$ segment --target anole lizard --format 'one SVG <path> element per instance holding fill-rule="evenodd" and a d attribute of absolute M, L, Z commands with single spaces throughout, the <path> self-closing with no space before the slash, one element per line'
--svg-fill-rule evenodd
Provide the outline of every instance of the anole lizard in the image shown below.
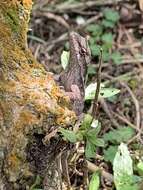
<path fill-rule="evenodd" d="M 88 44 L 88 40 L 77 33 L 75 32 L 70 32 L 69 35 L 70 52 L 70 56 L 69 63 L 64 73 L 61 74 L 60 79 L 61 82 L 65 89 L 66 93 L 70 98 L 72 102 L 72 107 L 78 117 L 82 114 L 84 106 L 84 98 L 85 90 L 84 92 L 85 84 L 85 77 L 87 70 L 87 66 L 90 62 L 91 55 L 90 50 Z M 68 157 L 68 150 L 65 150 L 62 155 L 61 158 L 62 172 L 65 179 L 69 187 L 70 187 L 70 181 L 69 176 L 68 165 L 66 157 L 66 154 Z"/>
<path fill-rule="evenodd" d="M 73 104 L 73 110 L 77 113 L 75 114 L 80 115 L 82 113 L 84 105 L 84 93 L 85 77 L 87 70 L 87 66 L 90 62 L 91 55 L 89 45 L 88 47 L 88 42 L 87 38 L 82 37 L 82 36 L 75 32 L 71 32 L 69 33 L 70 53 L 70 57 L 69 64 L 66 70 L 61 76 L 60 78 L 63 86 L 64 86 L 65 90 L 71 98 L 71 100 Z"/>

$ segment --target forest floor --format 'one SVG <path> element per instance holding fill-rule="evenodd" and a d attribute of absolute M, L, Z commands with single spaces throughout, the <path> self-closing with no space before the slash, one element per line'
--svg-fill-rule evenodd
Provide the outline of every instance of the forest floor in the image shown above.
<path fill-rule="evenodd" d="M 85 159 L 82 153 L 76 160 L 75 172 L 69 172 L 71 186 L 75 189 L 84 189 L 83 185 L 86 180 L 90 182 L 90 187 L 92 186 L 91 182 L 99 183 L 97 178 L 91 180 L 91 176 L 97 169 L 101 171 L 100 182 L 100 189 L 104 190 L 115 189 L 120 189 L 119 184 L 111 179 L 116 172 L 115 156 L 117 160 L 118 146 L 122 143 L 126 144 L 130 153 L 130 157 L 133 162 L 131 175 L 138 177 L 138 180 L 126 180 L 126 190 L 138 190 L 137 186 L 132 184 L 140 180 L 143 175 L 143 116 L 143 29 L 143 1 L 101 0 L 86 1 L 82 0 L 37 0 L 33 7 L 33 11 L 28 34 L 28 40 L 29 46 L 37 60 L 44 65 L 45 69 L 58 75 L 62 70 L 61 57 L 63 50 L 68 51 L 68 31 L 73 30 L 84 36 L 89 36 L 89 43 L 92 55 L 92 59 L 88 69 L 86 86 L 92 83 L 96 82 L 96 75 L 99 64 L 98 61 L 100 52 L 98 48 L 102 47 L 103 51 L 103 61 L 101 77 L 101 83 L 109 88 L 109 93 L 112 88 L 120 89 L 120 92 L 114 96 L 103 98 L 99 100 L 98 121 L 101 122 L 101 130 L 97 136 L 104 141 L 104 146 L 96 145 L 96 155 L 90 157 L 88 165 L 89 173 L 89 177 L 85 178 L 81 168 L 81 160 Z M 85 114 L 91 109 L 91 101 L 85 101 Z M 82 143 L 78 147 L 80 151 L 84 152 Z M 130 162 L 128 157 L 125 157 L 126 163 Z M 88 150 L 90 155 L 94 152 Z M 129 168 L 127 173 L 130 173 Z"/>

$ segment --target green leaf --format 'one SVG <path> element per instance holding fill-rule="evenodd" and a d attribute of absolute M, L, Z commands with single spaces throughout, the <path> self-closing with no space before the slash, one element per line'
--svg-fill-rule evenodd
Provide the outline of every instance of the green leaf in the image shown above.
<path fill-rule="evenodd" d="M 120 91 L 119 89 L 111 88 L 103 88 L 103 85 L 101 84 L 100 94 L 99 98 L 104 97 L 102 98 L 107 98 L 115 95 L 119 93 Z M 92 83 L 86 87 L 85 92 L 85 100 L 90 100 L 94 99 L 95 95 L 96 87 L 97 84 L 96 83 Z"/>
<path fill-rule="evenodd" d="M 95 129 L 92 129 L 88 131 L 85 135 L 88 141 L 93 144 L 95 145 L 96 139 L 97 139 L 97 135 L 95 131 Z"/>
<path fill-rule="evenodd" d="M 89 38 L 89 41 L 90 49 L 93 44 L 94 46 L 96 42 L 96 38 L 91 36 L 90 40 Z"/>
<path fill-rule="evenodd" d="M 84 134 L 85 132 L 80 130 L 76 133 L 76 137 L 77 141 L 82 141 L 83 139 Z"/>
<path fill-rule="evenodd" d="M 109 51 L 112 47 L 112 44 L 110 43 L 103 43 L 102 46 L 102 51 L 103 49 L 102 53 L 103 52 L 102 56 L 103 60 L 103 62 L 108 62 L 110 59 L 110 55 Z"/>
<path fill-rule="evenodd" d="M 107 101 L 115 104 L 116 102 L 117 104 L 118 98 L 117 96 L 114 96 L 107 98 L 109 100 Z"/>
<path fill-rule="evenodd" d="M 86 143 L 85 151 L 85 155 L 87 159 L 94 158 L 95 157 L 95 153 L 96 149 L 95 145 L 90 142 L 87 140 Z"/>
<path fill-rule="evenodd" d="M 129 127 L 122 127 L 118 129 L 115 129 L 105 134 L 104 135 L 103 137 L 105 141 L 109 141 L 113 143 L 127 142 L 128 140 L 132 138 L 135 134 L 135 130 Z"/>
<path fill-rule="evenodd" d="M 120 180 L 120 184 L 119 182 L 118 187 L 116 184 L 116 190 L 140 190 L 139 185 L 139 184 L 141 180 L 141 179 L 136 180 L 136 176 L 135 175 L 131 175 L 123 174 L 123 176 L 121 176 Z"/>
<path fill-rule="evenodd" d="M 112 59 L 114 63 L 118 65 L 122 63 L 122 54 L 121 56 L 120 52 L 115 52 L 111 54 L 111 59 Z"/>
<path fill-rule="evenodd" d="M 143 162 L 141 161 L 137 164 L 137 168 L 139 175 L 143 176 Z"/>
<path fill-rule="evenodd" d="M 88 137 L 93 137 L 91 136 L 96 137 L 97 136 L 101 129 L 101 125 L 99 122 L 97 126 L 97 124 L 93 124 L 93 123 L 97 121 L 98 120 L 94 120 L 92 124 L 91 124 L 91 126 L 96 125 L 96 127 L 92 128 L 89 130 L 88 131 L 86 134 Z"/>
<path fill-rule="evenodd" d="M 100 93 L 100 97 L 107 98 L 111 97 L 119 93 L 121 91 L 119 89 L 111 88 L 101 88 Z"/>
<path fill-rule="evenodd" d="M 88 67 L 87 74 L 90 75 L 95 75 L 96 73 L 96 68 L 90 64 Z"/>
<path fill-rule="evenodd" d="M 63 51 L 61 55 L 61 64 L 64 70 L 65 70 L 69 62 L 69 52 L 67 51 Z"/>
<path fill-rule="evenodd" d="M 87 31 L 92 33 L 92 35 L 96 37 L 96 36 L 100 36 L 102 33 L 103 29 L 101 25 L 93 24 L 91 24 L 87 26 L 86 29 Z"/>
<path fill-rule="evenodd" d="M 100 46 L 93 44 L 94 45 L 90 45 L 91 53 L 93 56 L 99 56 L 100 54 L 100 48 L 101 50 Z"/>
<path fill-rule="evenodd" d="M 90 100 L 94 99 L 95 95 L 95 93 L 97 85 L 96 83 L 92 83 L 88 85 L 85 90 L 85 100 Z"/>
<path fill-rule="evenodd" d="M 103 41 L 106 45 L 107 46 L 110 48 L 112 47 L 113 41 L 113 37 L 112 33 L 104 33 L 106 34 L 102 35 L 102 43 Z"/>
<path fill-rule="evenodd" d="M 60 131 L 61 132 L 65 139 L 66 139 L 72 143 L 75 143 L 77 140 L 76 134 L 72 131 L 66 129 L 60 128 L 59 132 Z"/>
<path fill-rule="evenodd" d="M 103 49 L 103 56 L 102 54 L 103 62 L 108 62 L 110 59 L 110 55 L 108 51 L 104 51 Z"/>
<path fill-rule="evenodd" d="M 36 186 L 39 186 L 41 184 L 42 180 L 40 176 L 38 175 L 37 175 L 35 180 L 34 183 L 34 185 L 33 183 L 29 190 L 43 190 L 39 188 L 36 188 Z"/>
<path fill-rule="evenodd" d="M 89 184 L 89 190 L 98 190 L 100 185 L 100 181 L 99 174 L 100 173 L 97 172 L 93 173 L 93 174 Z"/>
<path fill-rule="evenodd" d="M 133 174 L 132 160 L 126 144 L 122 143 L 121 143 L 115 156 L 113 163 L 114 179 L 115 185 L 117 189 L 118 190 L 123 190 L 124 186 L 126 186 L 126 184 L 129 184 L 127 179 L 127 182 L 126 179 L 129 175 L 130 176 L 134 175 Z M 125 177 L 126 175 L 126 178 Z"/>
<path fill-rule="evenodd" d="M 104 147 L 105 145 L 104 140 L 101 138 L 97 138 L 93 141 L 93 145 L 94 144 L 99 147 Z"/>
<path fill-rule="evenodd" d="M 89 141 L 96 146 L 100 147 L 104 147 L 104 140 L 100 138 L 97 138 L 97 136 L 101 129 L 101 125 L 102 124 L 95 122 L 99 120 L 94 120 L 92 124 L 90 125 L 95 127 L 93 128 L 91 128 L 85 135 L 88 140 Z"/>
<path fill-rule="evenodd" d="M 117 23 L 117 21 L 118 21 L 120 17 L 118 12 L 113 10 L 114 9 L 105 9 L 103 13 L 104 16 L 106 20 L 112 21 L 113 23 Z"/>
<path fill-rule="evenodd" d="M 114 181 L 115 185 L 117 190 L 139 190 L 139 183 L 141 180 L 142 179 L 138 176 L 133 175 L 133 165 L 131 157 L 129 152 L 128 149 L 127 145 L 123 143 L 121 143 L 115 156 L 113 163 Z"/>
<path fill-rule="evenodd" d="M 114 158 L 118 148 L 117 146 L 110 146 L 108 147 L 110 148 L 106 149 L 103 150 L 104 154 L 104 160 L 108 162 L 108 161 L 112 163 L 113 163 Z"/>
<path fill-rule="evenodd" d="M 81 128 L 79 129 L 85 129 L 85 130 L 90 128 L 92 120 L 92 116 L 89 114 L 85 114 L 83 121 L 81 125 Z"/>
<path fill-rule="evenodd" d="M 102 21 L 102 25 L 106 28 L 114 28 L 115 25 L 114 22 L 113 22 L 109 20 L 103 19 Z"/>

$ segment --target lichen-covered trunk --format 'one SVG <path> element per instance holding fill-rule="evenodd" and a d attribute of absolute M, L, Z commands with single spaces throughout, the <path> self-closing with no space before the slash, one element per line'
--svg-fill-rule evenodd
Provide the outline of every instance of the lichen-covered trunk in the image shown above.
<path fill-rule="evenodd" d="M 47 134 L 51 127 L 66 126 L 74 122 L 75 120 L 75 115 L 69 108 L 69 101 L 68 99 L 55 83 L 51 74 L 46 72 L 40 64 L 36 62 L 31 53 L 27 47 L 27 35 L 26 37 L 30 12 L 32 7 L 32 0 L 0 0 L 0 189 L 27 189 L 29 184 L 24 182 L 24 180 L 30 181 L 36 172 L 36 167 L 40 168 L 41 175 L 43 174 L 47 163 L 49 164 L 48 159 L 53 150 L 49 144 L 43 146 L 42 141 L 43 137 Z M 49 176 L 52 172 L 53 174 L 51 185 L 49 180 L 49 189 L 58 189 L 57 187 L 59 183 L 55 176 L 59 176 L 56 173 L 56 166 L 53 161 L 50 168 L 49 166 L 46 172 L 52 168 L 53 171 L 49 171 Z M 44 162 L 43 168 L 39 165 Z M 31 150 L 33 158 L 29 155 Z M 33 168 L 29 168 L 31 163 L 32 163 Z M 32 152 L 33 148 L 36 153 Z"/>

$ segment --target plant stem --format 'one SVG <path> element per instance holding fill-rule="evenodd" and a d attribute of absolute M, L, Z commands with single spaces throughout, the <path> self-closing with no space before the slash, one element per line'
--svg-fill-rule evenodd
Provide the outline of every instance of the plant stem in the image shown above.
<path fill-rule="evenodd" d="M 93 106 L 92 113 L 93 119 L 95 119 L 97 114 L 98 104 L 98 99 L 100 91 L 101 79 L 101 75 L 102 61 L 102 49 L 100 49 L 99 65 L 99 67 L 97 73 L 97 85 L 95 95 L 93 102 Z"/>

